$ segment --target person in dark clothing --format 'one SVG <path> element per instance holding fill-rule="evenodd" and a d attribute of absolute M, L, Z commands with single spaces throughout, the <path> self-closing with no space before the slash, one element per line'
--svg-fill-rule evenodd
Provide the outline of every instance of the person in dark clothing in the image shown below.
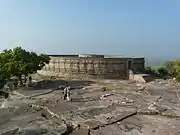
<path fill-rule="evenodd" d="M 29 77 L 29 81 L 31 84 L 32 80 L 32 77 L 30 75 Z"/>

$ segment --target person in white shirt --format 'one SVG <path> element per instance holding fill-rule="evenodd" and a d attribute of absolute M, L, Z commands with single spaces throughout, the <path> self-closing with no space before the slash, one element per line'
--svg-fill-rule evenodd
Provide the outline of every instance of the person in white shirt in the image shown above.
<path fill-rule="evenodd" d="M 64 93 L 63 99 L 69 101 L 71 101 L 70 95 L 70 91 L 71 87 L 66 87 L 65 86 L 64 91 L 63 95 Z"/>

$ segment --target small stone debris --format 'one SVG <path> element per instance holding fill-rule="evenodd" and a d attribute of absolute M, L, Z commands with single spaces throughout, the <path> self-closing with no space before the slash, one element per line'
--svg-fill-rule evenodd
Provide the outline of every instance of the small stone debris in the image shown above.
<path fill-rule="evenodd" d="M 147 88 L 142 84 L 136 84 L 136 86 L 137 86 L 139 90 L 143 90 Z"/>
<path fill-rule="evenodd" d="M 86 90 L 87 88 L 88 87 L 84 87 L 83 89 L 82 87 L 82 90 Z"/>
<path fill-rule="evenodd" d="M 105 100 L 106 98 L 107 97 L 115 94 L 110 93 L 112 94 L 106 94 L 101 96 L 100 98 L 101 100 Z"/>
<path fill-rule="evenodd" d="M 45 119 L 49 119 L 50 117 L 50 116 L 44 109 L 41 113 L 41 116 L 45 118 Z"/>
<path fill-rule="evenodd" d="M 172 78 L 174 79 L 165 79 L 167 80 L 163 79 L 156 79 L 152 81 L 147 83 L 149 85 L 156 85 L 161 86 L 174 87 L 180 87 L 180 83 L 175 80 L 177 79 Z"/>
<path fill-rule="evenodd" d="M 113 95 L 115 94 L 112 93 L 110 94 L 105 94 L 100 97 L 101 100 L 106 100 L 107 99 L 111 102 L 115 103 L 116 104 L 131 104 L 135 102 L 133 100 L 126 97 L 119 97 L 115 95 L 114 97 Z M 107 98 L 110 96 L 111 96 L 113 97 Z"/>
<path fill-rule="evenodd" d="M 125 104 L 130 103 L 134 103 L 134 101 L 132 99 L 124 98 L 124 101 L 121 101 L 127 103 Z"/>
<path fill-rule="evenodd" d="M 103 86 L 102 91 L 107 91 L 107 89 L 108 88 L 104 87 Z"/>
<path fill-rule="evenodd" d="M 149 110 L 158 112 L 156 102 L 154 102 L 148 106 L 147 109 Z"/>

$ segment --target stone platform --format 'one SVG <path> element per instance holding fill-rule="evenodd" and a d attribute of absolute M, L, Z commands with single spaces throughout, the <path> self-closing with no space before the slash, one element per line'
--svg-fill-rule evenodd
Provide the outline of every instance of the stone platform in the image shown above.
<path fill-rule="evenodd" d="M 26 88 L 17 90 L 13 94 L 12 92 L 10 99 L 4 100 L 4 107 L 0 109 L 0 134 L 6 133 L 6 135 L 17 134 L 23 133 L 28 135 L 32 134 L 43 135 L 53 134 L 72 135 L 165 135 L 180 135 L 180 128 L 180 86 L 166 80 L 159 80 L 148 83 L 138 84 L 131 81 L 115 80 L 95 80 L 85 78 L 80 80 L 77 78 L 69 78 L 68 80 L 64 80 L 56 78 L 56 79 L 49 81 L 43 81 L 48 84 L 38 85 L 40 86 L 29 89 Z M 62 100 L 62 91 L 59 87 L 66 82 L 74 88 L 71 92 L 72 103 Z M 142 84 L 145 89 L 140 89 Z M 51 86 L 49 88 L 45 85 Z"/>

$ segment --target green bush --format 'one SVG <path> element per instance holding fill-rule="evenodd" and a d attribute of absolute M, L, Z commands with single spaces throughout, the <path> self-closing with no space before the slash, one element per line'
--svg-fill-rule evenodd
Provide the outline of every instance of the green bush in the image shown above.
<path fill-rule="evenodd" d="M 150 74 L 154 74 L 155 73 L 155 69 L 154 71 L 150 66 L 147 66 L 145 69 L 145 73 Z"/>
<path fill-rule="evenodd" d="M 169 74 L 167 68 L 163 66 L 161 67 L 160 67 L 157 69 L 157 73 L 159 77 L 166 78 L 167 78 Z"/>
<path fill-rule="evenodd" d="M 145 69 L 145 73 L 148 74 L 149 74 L 155 77 L 157 76 L 156 70 L 154 70 L 149 66 L 148 65 Z"/>
<path fill-rule="evenodd" d="M 171 76 L 169 77 L 173 77 L 176 78 L 177 81 L 180 81 L 180 59 L 175 59 L 177 60 L 173 60 L 166 63 L 165 66 L 167 70 L 169 75 Z"/>
<path fill-rule="evenodd" d="M 156 68 L 155 69 L 151 67 L 146 67 L 145 70 L 146 73 L 149 74 L 153 75 L 154 77 L 165 78 L 176 78 L 176 80 L 180 82 L 180 59 L 176 59 L 171 61 L 166 62 L 163 66 Z"/>

